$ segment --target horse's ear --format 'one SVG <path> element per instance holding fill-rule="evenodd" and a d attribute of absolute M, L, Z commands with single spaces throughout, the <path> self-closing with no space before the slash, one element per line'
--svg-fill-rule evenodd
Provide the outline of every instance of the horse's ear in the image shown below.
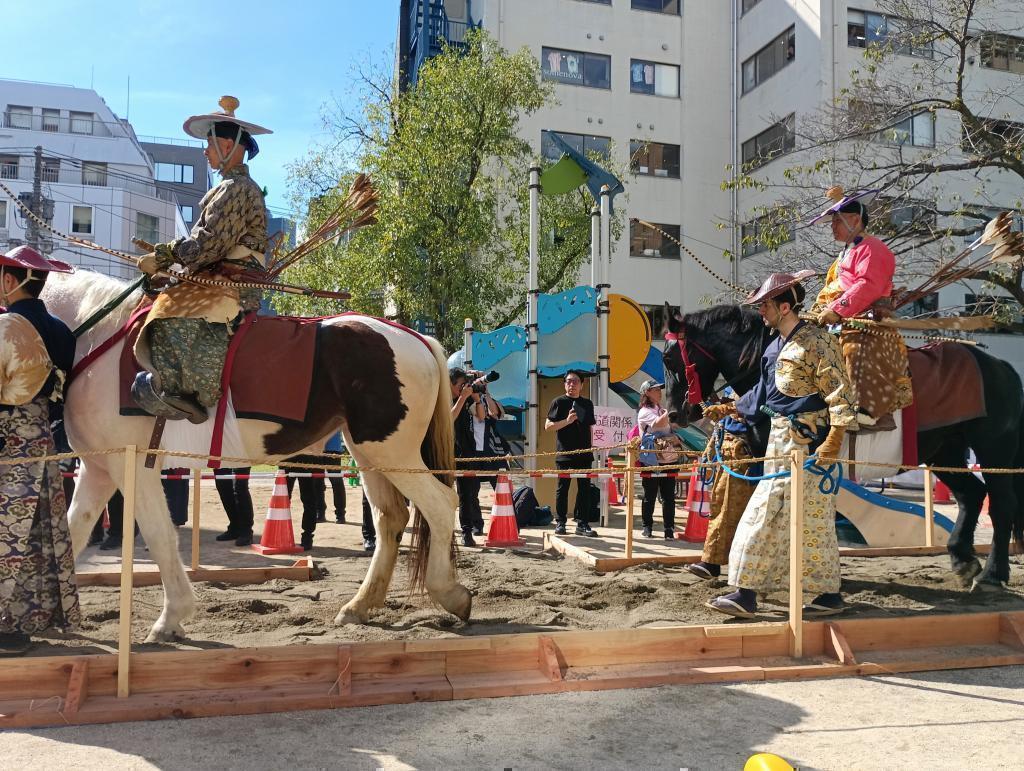
<path fill-rule="evenodd" d="M 664 317 L 665 321 L 665 327 L 669 333 L 678 333 L 681 326 L 682 317 L 666 300 Z"/>

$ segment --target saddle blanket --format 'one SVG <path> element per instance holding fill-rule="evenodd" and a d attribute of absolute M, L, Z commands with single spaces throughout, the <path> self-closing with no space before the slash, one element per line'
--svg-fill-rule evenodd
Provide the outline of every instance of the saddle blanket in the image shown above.
<path fill-rule="evenodd" d="M 303 422 L 306 416 L 319 328 L 318 320 L 287 317 L 264 317 L 252 315 L 247 318 L 234 333 L 225 367 L 226 390 L 238 419 L 264 420 L 285 424 Z M 145 415 L 132 398 L 130 390 L 136 375 L 141 369 L 133 354 L 134 344 L 141 328 L 141 319 L 129 333 L 120 358 L 120 411 L 122 415 Z M 214 413 L 211 409 L 209 424 L 213 423 Z M 183 421 L 168 421 L 167 431 L 174 423 Z"/>
<path fill-rule="evenodd" d="M 986 416 L 987 414 L 981 373 L 977 361 L 965 345 L 957 343 L 939 342 L 908 350 L 908 354 L 919 431 L 927 431 Z"/>

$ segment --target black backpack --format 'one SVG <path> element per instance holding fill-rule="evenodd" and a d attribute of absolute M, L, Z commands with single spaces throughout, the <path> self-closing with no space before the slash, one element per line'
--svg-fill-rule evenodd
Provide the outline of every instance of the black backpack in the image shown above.
<path fill-rule="evenodd" d="M 523 486 L 516 489 L 513 493 L 513 505 L 518 528 L 548 525 L 552 520 L 550 507 L 541 507 L 533 489 L 528 486 Z"/>

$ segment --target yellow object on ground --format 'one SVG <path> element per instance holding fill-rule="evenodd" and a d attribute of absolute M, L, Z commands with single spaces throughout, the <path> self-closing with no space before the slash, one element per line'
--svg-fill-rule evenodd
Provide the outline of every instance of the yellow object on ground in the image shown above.
<path fill-rule="evenodd" d="M 777 755 L 770 753 L 759 753 L 750 757 L 744 765 L 744 771 L 795 771 L 794 767 Z"/>

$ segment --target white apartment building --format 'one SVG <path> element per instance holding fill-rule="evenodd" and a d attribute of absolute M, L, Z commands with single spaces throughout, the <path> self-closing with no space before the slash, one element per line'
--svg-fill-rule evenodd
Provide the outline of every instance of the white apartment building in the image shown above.
<path fill-rule="evenodd" d="M 627 198 L 618 200 L 628 216 L 661 223 L 722 276 L 742 285 L 756 285 L 765 271 L 765 255 L 743 244 L 743 235 L 753 232 L 760 207 L 771 206 L 779 191 L 722 190 L 722 184 L 737 167 L 759 155 L 773 155 L 756 173 L 778 180 L 786 166 L 786 152 L 795 145 L 794 126 L 840 98 L 853 70 L 864 65 L 864 45 L 884 33 L 886 21 L 870 0 L 443 0 L 449 24 L 479 23 L 509 51 L 526 46 L 540 62 L 544 78 L 554 84 L 558 103 L 522 120 L 522 136 L 542 155 L 548 150 L 543 133 L 555 130 L 578 148 L 601 151 L 611 146 L 611 168 L 633 170 L 625 176 Z M 610 280 L 613 288 L 652 308 L 666 301 L 690 311 L 721 295 L 723 286 L 677 249 L 648 231 L 628 229 L 614 246 Z M 943 194 L 995 208 L 1020 208 L 1020 180 L 1006 175 L 988 186 L 983 200 L 976 197 L 977 179 L 971 172 L 954 182 L 944 181 Z M 1005 62 L 971 58 L 971 87 L 1021 92 L 1024 63 L 1013 57 L 1012 48 Z M 961 129 L 954 119 L 907 116 L 905 148 L 927 147 Z M 994 354 L 1010 359 L 1024 373 L 1024 347 L 1016 335 L 981 335 Z M 821 260 L 834 248 L 823 234 L 797 230 L 789 253 L 809 255 L 812 240 Z M 939 305 L 959 308 L 986 289 L 959 285 L 943 290 Z M 1024 28 L 1021 4 L 1006 0 L 993 16 L 1001 20 L 1001 29 Z M 1024 123 L 1024 107 L 1010 98 L 990 108 L 1010 121 Z M 931 51 L 909 51 L 890 66 L 908 68 Z M 733 262 L 722 257 L 725 249 L 740 256 Z M 644 142 L 651 149 L 636 153 Z M 589 281 L 589 268 L 580 278 Z"/>
<path fill-rule="evenodd" d="M 153 243 L 188 234 L 173 192 L 157 188 L 153 162 L 126 120 L 118 118 L 95 91 L 67 86 L 0 79 L 0 180 L 18 194 L 32 192 L 35 169 L 34 148 L 42 146 L 42 197 L 53 200 L 53 228 L 117 250 L 135 254 L 140 252 L 130 241 L 135 236 Z M 48 251 L 56 258 L 113 276 L 128 278 L 138 274 L 133 266 L 117 258 L 54 238 Z M 26 221 L 16 205 L 4 196 L 0 203 L 0 250 L 26 241 Z"/>

